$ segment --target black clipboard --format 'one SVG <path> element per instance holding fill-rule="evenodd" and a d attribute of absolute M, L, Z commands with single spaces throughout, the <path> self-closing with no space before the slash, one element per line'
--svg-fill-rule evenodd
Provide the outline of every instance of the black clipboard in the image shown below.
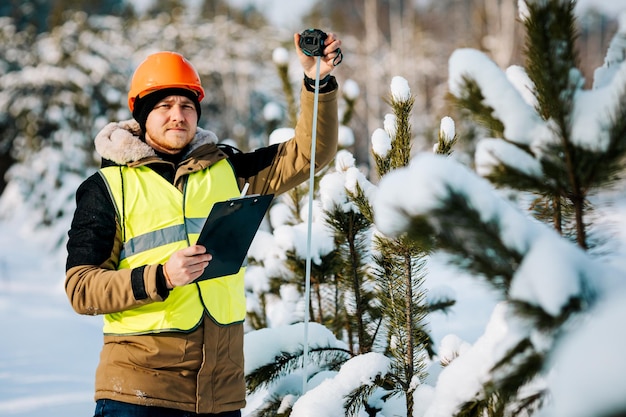
<path fill-rule="evenodd" d="M 265 195 L 252 195 L 228 200 L 215 203 L 200 233 L 197 244 L 204 246 L 213 257 L 201 276 L 194 281 L 200 281 L 233 274 L 239 271 L 243 264 L 253 239 L 273 198 L 273 194 Z"/>

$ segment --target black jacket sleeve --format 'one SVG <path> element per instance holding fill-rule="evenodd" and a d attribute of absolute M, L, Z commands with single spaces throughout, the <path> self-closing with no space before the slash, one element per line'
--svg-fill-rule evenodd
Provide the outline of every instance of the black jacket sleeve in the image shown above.
<path fill-rule="evenodd" d="M 66 270 L 78 265 L 101 265 L 111 256 L 117 227 L 115 209 L 111 200 L 104 181 L 100 175 L 96 173 L 83 182 L 78 189 L 76 195 L 76 208 L 70 229 L 68 233 Z"/>
<path fill-rule="evenodd" d="M 244 153 L 233 148 L 227 149 L 222 148 L 228 154 L 230 163 L 233 167 L 235 174 L 238 178 L 249 178 L 254 176 L 268 167 L 273 163 L 278 151 L 278 144 L 267 147 L 260 148 L 252 152 Z"/>

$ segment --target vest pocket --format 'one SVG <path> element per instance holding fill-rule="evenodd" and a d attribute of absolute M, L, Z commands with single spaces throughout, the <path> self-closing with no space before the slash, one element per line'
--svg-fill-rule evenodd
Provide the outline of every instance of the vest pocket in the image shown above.
<path fill-rule="evenodd" d="M 229 337 L 228 335 L 229 345 L 228 351 L 229 353 L 229 359 L 240 368 L 243 369 L 244 360 L 243 339 L 243 324 L 235 324 L 235 325 L 228 326 Z"/>
<path fill-rule="evenodd" d="M 175 335 L 161 334 L 155 335 L 133 336 L 127 338 L 117 337 L 116 345 L 112 350 L 110 360 L 116 362 L 127 363 L 137 370 L 155 374 L 161 369 L 181 368 L 182 365 L 190 360 L 186 358 L 188 352 L 194 352 L 187 349 L 187 340 L 181 332 Z"/>

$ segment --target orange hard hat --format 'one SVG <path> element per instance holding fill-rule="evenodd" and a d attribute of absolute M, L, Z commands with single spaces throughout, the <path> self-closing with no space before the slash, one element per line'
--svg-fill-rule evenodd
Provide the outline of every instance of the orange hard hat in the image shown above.
<path fill-rule="evenodd" d="M 202 88 L 199 76 L 192 64 L 179 53 L 165 51 L 163 52 L 158 52 L 148 56 L 136 69 L 131 80 L 130 88 L 128 94 L 128 104 L 131 114 L 134 110 L 134 105 L 137 98 L 141 98 L 151 92 L 167 88 L 182 88 L 190 90 L 196 93 L 198 98 L 198 103 L 202 100 L 205 94 L 204 89 Z"/>

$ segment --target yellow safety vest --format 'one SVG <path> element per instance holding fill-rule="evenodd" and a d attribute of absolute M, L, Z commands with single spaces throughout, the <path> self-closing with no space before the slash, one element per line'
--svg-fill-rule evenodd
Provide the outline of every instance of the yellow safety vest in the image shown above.
<path fill-rule="evenodd" d="M 104 179 L 116 208 L 122 229 L 123 245 L 117 269 L 131 269 L 150 264 L 164 264 L 174 252 L 194 244 L 197 240 L 200 230 L 214 203 L 238 196 L 239 191 L 234 173 L 228 160 L 221 160 L 209 168 L 189 175 L 182 193 L 160 175 L 147 167 L 134 168 L 118 166 L 106 167 L 99 171 Z M 191 331 L 200 324 L 205 310 L 217 324 L 226 325 L 243 322 L 246 312 L 246 305 L 244 285 L 244 267 L 237 274 L 203 281 L 172 289 L 165 301 L 151 303 L 130 310 L 104 315 L 104 333 L 116 335 L 127 334 L 145 334 L 169 331 Z"/>

